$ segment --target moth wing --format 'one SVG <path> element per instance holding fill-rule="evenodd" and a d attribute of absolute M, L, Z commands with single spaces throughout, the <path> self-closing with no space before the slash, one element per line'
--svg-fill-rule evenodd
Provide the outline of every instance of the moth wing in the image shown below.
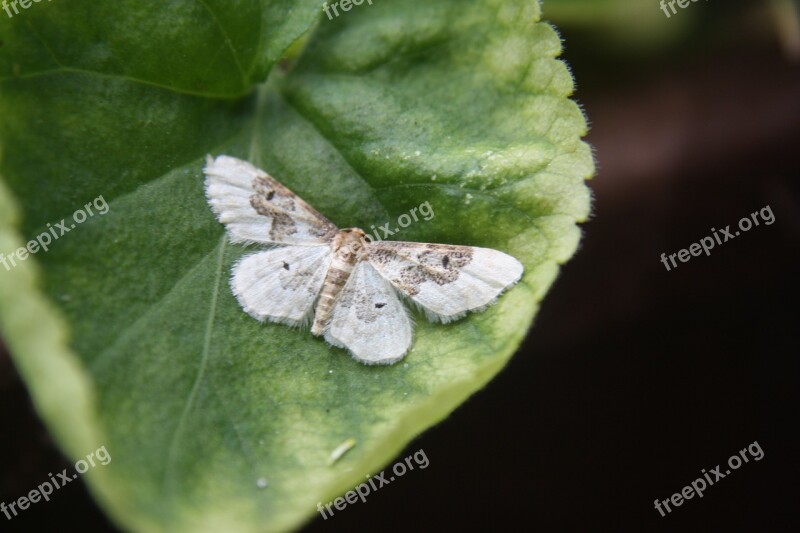
<path fill-rule="evenodd" d="M 429 320 L 437 320 L 446 323 L 462 317 L 469 311 L 478 311 L 493 303 L 502 292 L 519 281 L 524 269 L 521 263 L 512 256 L 493 249 L 452 245 L 386 241 L 372 242 L 367 245 L 368 260 L 378 273 L 390 282 L 392 286 L 424 309 Z"/>
<path fill-rule="evenodd" d="M 360 261 L 355 267 L 346 284 L 338 296 L 329 323 L 325 332 L 325 339 L 332 345 L 348 349 L 356 360 L 369 364 L 391 364 L 400 360 L 407 353 L 412 341 L 412 324 L 406 309 L 393 288 L 367 261 Z"/>
<path fill-rule="evenodd" d="M 204 171 L 206 178 L 206 196 L 219 221 L 225 225 L 233 242 L 256 243 L 276 243 L 309 245 L 329 243 L 337 231 L 337 227 L 291 191 L 262 170 L 245 161 L 229 156 L 222 155 L 214 159 L 209 156 Z"/>
<path fill-rule="evenodd" d="M 233 292 L 240 304 L 247 313 L 261 321 L 267 320 L 292 326 L 308 324 L 313 316 L 313 305 L 322 287 L 331 258 L 330 246 L 286 246 L 247 255 L 234 266 L 231 284 Z"/>

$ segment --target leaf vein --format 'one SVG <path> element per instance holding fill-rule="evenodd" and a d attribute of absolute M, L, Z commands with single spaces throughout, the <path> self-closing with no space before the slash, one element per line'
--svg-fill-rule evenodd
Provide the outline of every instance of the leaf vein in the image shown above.
<path fill-rule="evenodd" d="M 214 287 L 212 293 L 208 318 L 205 329 L 201 359 L 195 380 L 190 391 L 185 405 L 172 438 L 168 453 L 167 464 L 165 470 L 164 487 L 174 491 L 175 478 L 172 472 L 178 453 L 179 443 L 190 412 L 193 406 L 198 392 L 205 375 L 210 349 L 213 327 L 216 317 L 216 310 L 220 289 L 222 266 L 227 239 L 223 236 L 220 241 L 216 275 Z"/>

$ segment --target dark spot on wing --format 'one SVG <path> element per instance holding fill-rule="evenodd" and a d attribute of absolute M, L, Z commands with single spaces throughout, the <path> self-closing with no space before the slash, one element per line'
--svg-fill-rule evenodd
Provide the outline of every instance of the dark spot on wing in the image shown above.
<path fill-rule="evenodd" d="M 375 307 L 379 309 L 384 307 L 387 304 L 385 303 L 377 303 L 376 302 Z"/>
<path fill-rule="evenodd" d="M 258 177 L 253 179 L 252 186 L 255 192 L 250 198 L 250 204 L 258 214 L 271 218 L 272 223 L 269 236 L 274 240 L 279 242 L 285 237 L 297 233 L 296 224 L 289 213 L 295 211 L 295 196 L 285 188 L 282 195 L 277 194 L 276 190 L 282 187 L 276 182 L 271 182 L 268 178 Z"/>
<path fill-rule="evenodd" d="M 394 285 L 412 297 L 420 292 L 420 286 L 426 282 L 432 282 L 441 286 L 455 281 L 459 278 L 461 269 L 472 261 L 473 252 L 469 247 L 421 243 L 413 244 L 405 243 L 401 249 L 389 244 L 383 246 L 379 244 L 373 245 L 369 252 L 370 261 L 379 266 L 395 263 L 405 264 L 391 281 Z"/>
<path fill-rule="evenodd" d="M 288 271 L 289 269 L 290 271 L 290 265 L 286 262 L 284 260 L 283 264 L 283 268 Z"/>
<path fill-rule="evenodd" d="M 257 213 L 271 219 L 270 237 L 273 241 L 280 242 L 289 236 L 296 234 L 298 230 L 296 222 L 294 218 L 298 211 L 306 211 L 316 215 L 317 220 L 306 221 L 310 235 L 328 240 L 334 237 L 338 229 L 295 195 L 291 191 L 269 176 L 259 176 L 254 178 L 251 185 L 254 193 L 250 198 L 250 204 Z"/>

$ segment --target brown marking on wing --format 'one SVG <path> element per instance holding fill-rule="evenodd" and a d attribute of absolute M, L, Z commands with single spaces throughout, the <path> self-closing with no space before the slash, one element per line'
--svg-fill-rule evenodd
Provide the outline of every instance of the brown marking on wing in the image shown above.
<path fill-rule="evenodd" d="M 265 175 L 254 178 L 252 182 L 253 193 L 250 198 L 250 204 L 258 214 L 271 218 L 270 238 L 276 241 L 280 241 L 284 237 L 297 233 L 298 229 L 295 221 L 291 214 L 298 211 L 298 206 L 314 215 L 318 219 L 319 224 L 309 224 L 309 235 L 326 239 L 332 239 L 338 229 L 324 217 L 312 208 L 290 190 L 269 176 Z"/>
<path fill-rule="evenodd" d="M 402 268 L 398 276 L 391 280 L 394 285 L 408 294 L 413 296 L 419 293 L 421 284 L 427 281 L 431 281 L 439 285 L 451 283 L 458 279 L 461 269 L 472 261 L 473 254 L 471 248 L 460 246 L 421 243 L 410 245 L 404 242 L 404 247 L 414 249 L 410 255 L 406 256 L 407 260 L 416 263 Z M 385 265 L 396 261 L 396 257 L 402 257 L 397 249 L 386 249 L 377 244 L 368 249 L 370 260 L 379 265 Z"/>

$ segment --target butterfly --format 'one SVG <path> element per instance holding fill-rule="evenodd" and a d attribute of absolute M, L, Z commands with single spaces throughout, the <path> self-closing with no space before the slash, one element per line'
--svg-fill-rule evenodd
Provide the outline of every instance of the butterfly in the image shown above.
<path fill-rule="evenodd" d="M 366 364 L 393 364 L 405 356 L 413 342 L 413 323 L 408 311 L 401 299 L 407 299 L 423 310 L 429 320 L 445 323 L 462 318 L 468 311 L 480 311 L 492 304 L 502 292 L 519 281 L 523 272 L 521 262 L 509 255 L 492 249 L 455 245 L 373 240 L 360 228 L 340 229 L 291 191 L 265 172 L 246 161 L 221 154 L 216 158 L 208 157 L 204 168 L 206 196 L 212 209 L 234 243 L 270 245 L 269 249 L 246 255 L 234 265 L 230 282 L 233 293 L 244 311 L 256 319 L 294 326 L 311 325 L 311 334 L 322 337 L 331 345 L 349 350 L 355 359 Z"/>

